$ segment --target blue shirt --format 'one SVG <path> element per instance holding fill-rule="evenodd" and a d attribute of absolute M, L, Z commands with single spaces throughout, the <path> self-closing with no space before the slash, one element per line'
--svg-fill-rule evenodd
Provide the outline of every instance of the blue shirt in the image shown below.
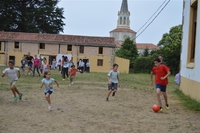
<path fill-rule="evenodd" d="M 51 77 L 48 81 L 46 78 L 44 78 L 40 81 L 43 83 L 44 83 L 44 91 L 45 93 L 49 90 L 53 92 L 54 90 L 54 86 L 53 85 L 55 80 L 52 78 Z"/>

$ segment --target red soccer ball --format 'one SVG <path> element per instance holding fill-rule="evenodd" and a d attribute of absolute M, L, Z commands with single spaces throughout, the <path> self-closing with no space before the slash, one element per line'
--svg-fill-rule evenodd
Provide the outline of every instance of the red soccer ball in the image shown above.
<path fill-rule="evenodd" d="M 156 104 L 152 106 L 152 110 L 155 112 L 158 112 L 160 110 L 160 106 Z"/>

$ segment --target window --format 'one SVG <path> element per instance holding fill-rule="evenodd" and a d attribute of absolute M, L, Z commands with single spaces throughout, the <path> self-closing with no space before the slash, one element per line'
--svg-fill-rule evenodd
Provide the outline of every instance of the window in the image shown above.
<path fill-rule="evenodd" d="M 14 44 L 14 48 L 17 49 L 19 49 L 19 42 L 15 42 Z"/>
<path fill-rule="evenodd" d="M 72 51 L 72 45 L 67 45 L 67 51 Z"/>
<path fill-rule="evenodd" d="M 124 17 L 124 24 L 126 24 L 126 17 Z"/>
<path fill-rule="evenodd" d="M 79 46 L 79 53 L 84 53 L 84 46 Z"/>
<path fill-rule="evenodd" d="M 97 66 L 103 66 L 103 59 L 98 59 L 97 62 Z"/>
<path fill-rule="evenodd" d="M 122 17 L 120 17 L 120 24 L 122 24 Z"/>
<path fill-rule="evenodd" d="M 98 52 L 98 54 L 103 54 L 103 47 L 99 47 Z"/>
<path fill-rule="evenodd" d="M 190 13 L 190 27 L 189 42 L 188 45 L 189 43 L 188 51 L 189 49 L 188 54 L 188 63 L 190 62 L 194 62 L 195 57 L 196 37 L 197 20 L 197 19 L 197 0 L 193 2 L 191 6 Z"/>
<path fill-rule="evenodd" d="M 45 49 L 45 43 L 40 43 L 39 45 L 39 49 Z"/>
<path fill-rule="evenodd" d="M 15 61 L 15 56 L 9 56 L 9 60 L 11 60 Z"/>

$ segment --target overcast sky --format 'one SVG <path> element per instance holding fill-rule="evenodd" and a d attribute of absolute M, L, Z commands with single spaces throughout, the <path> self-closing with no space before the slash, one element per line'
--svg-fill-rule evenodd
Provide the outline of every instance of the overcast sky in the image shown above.
<path fill-rule="evenodd" d="M 58 5 L 59 7 L 63 7 L 64 9 L 65 22 L 66 26 L 64 26 L 64 33 L 60 34 L 84 35 L 89 36 L 110 36 L 109 32 L 117 27 L 117 21 L 118 17 L 117 14 L 121 7 L 122 0 L 61 0 Z M 169 31 L 171 27 L 182 23 L 182 14 L 183 0 L 171 0 L 169 4 L 166 7 L 150 26 L 136 39 L 136 43 L 152 43 L 157 44 L 162 37 L 163 34 Z M 157 9 L 163 2 L 165 0 L 128 0 L 128 7 L 131 14 L 130 19 L 131 23 L 130 24 L 131 29 L 137 32 L 140 28 L 149 18 Z"/>

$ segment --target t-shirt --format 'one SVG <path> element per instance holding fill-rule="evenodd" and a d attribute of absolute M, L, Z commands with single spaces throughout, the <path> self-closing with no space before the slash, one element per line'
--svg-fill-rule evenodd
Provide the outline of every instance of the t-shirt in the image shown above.
<path fill-rule="evenodd" d="M 33 57 L 31 56 L 27 56 L 26 59 L 28 63 L 32 63 Z"/>
<path fill-rule="evenodd" d="M 7 68 L 3 71 L 3 75 L 5 72 L 8 76 L 8 81 L 9 83 L 13 83 L 13 82 L 18 80 L 18 78 L 17 74 L 19 70 L 19 68 L 15 68 L 15 66 L 13 69 Z"/>
<path fill-rule="evenodd" d="M 177 73 L 175 76 L 175 82 L 178 84 L 180 84 L 180 73 Z"/>
<path fill-rule="evenodd" d="M 162 65 L 166 65 L 167 67 L 167 63 L 165 62 L 161 62 Z"/>
<path fill-rule="evenodd" d="M 76 68 L 72 68 L 71 70 L 70 68 L 70 77 L 75 76 L 77 71 L 77 69 Z"/>
<path fill-rule="evenodd" d="M 118 83 L 119 72 L 117 71 L 118 72 L 114 72 L 112 69 L 108 74 L 108 75 L 110 78 L 110 82 L 114 83 Z"/>
<path fill-rule="evenodd" d="M 56 81 L 52 78 L 48 79 L 48 80 L 45 78 L 44 77 L 41 81 L 43 84 L 44 82 L 44 91 L 45 93 L 49 90 L 53 92 L 54 90 L 54 81 Z"/>
<path fill-rule="evenodd" d="M 34 61 L 34 66 L 40 66 L 40 60 L 37 58 L 35 58 Z"/>
<path fill-rule="evenodd" d="M 26 64 L 26 61 L 25 60 L 21 60 L 21 64 L 24 65 Z"/>
<path fill-rule="evenodd" d="M 40 58 L 40 67 L 42 64 L 43 60 L 44 59 Z"/>
<path fill-rule="evenodd" d="M 90 62 L 87 62 L 86 65 L 86 67 L 90 67 Z"/>
<path fill-rule="evenodd" d="M 52 66 L 56 66 L 57 61 L 56 63 L 56 61 L 52 61 Z"/>
<path fill-rule="evenodd" d="M 155 73 L 155 83 L 158 84 L 163 85 L 167 85 L 168 83 L 168 78 L 167 78 L 163 80 L 159 79 L 162 77 L 166 76 L 168 71 L 170 71 L 170 69 L 165 65 L 160 65 L 159 67 L 155 66 L 152 68 L 152 72 Z"/>
<path fill-rule="evenodd" d="M 69 63 L 66 61 L 64 61 L 63 66 L 63 68 L 68 68 L 69 67 Z"/>

